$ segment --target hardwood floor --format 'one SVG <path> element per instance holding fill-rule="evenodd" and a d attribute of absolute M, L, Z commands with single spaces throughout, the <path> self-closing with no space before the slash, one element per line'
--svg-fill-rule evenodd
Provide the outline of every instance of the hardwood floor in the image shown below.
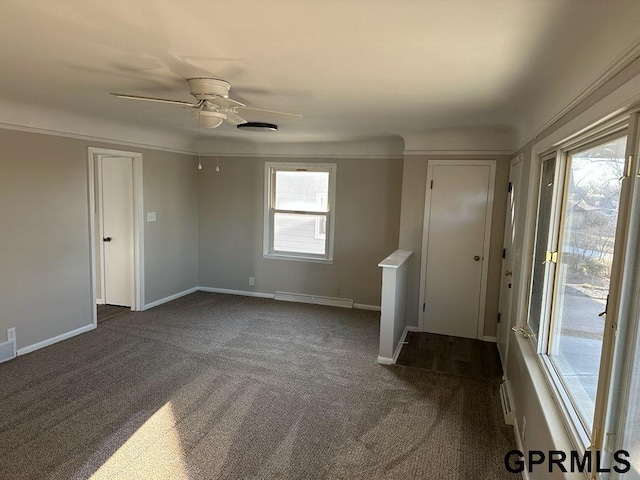
<path fill-rule="evenodd" d="M 496 344 L 479 340 L 447 336 L 421 332 L 408 332 L 406 343 L 403 347 L 396 364 L 414 367 L 451 374 L 456 374 L 484 378 L 495 378 L 500 379 L 502 375 L 502 370 Z"/>
<path fill-rule="evenodd" d="M 97 318 L 98 324 L 121 316 L 132 312 L 129 307 L 125 307 L 110 305 L 97 305 Z"/>

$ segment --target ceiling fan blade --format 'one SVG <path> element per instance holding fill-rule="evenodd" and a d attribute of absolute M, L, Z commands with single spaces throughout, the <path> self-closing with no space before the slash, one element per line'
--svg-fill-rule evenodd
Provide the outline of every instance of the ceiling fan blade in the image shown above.
<path fill-rule="evenodd" d="M 122 94 L 110 92 L 110 94 L 120 98 L 146 101 L 159 103 L 163 103 L 177 105 L 185 107 L 198 107 L 201 103 L 192 103 L 183 101 L 166 99 L 157 98 L 132 95 Z"/>
<path fill-rule="evenodd" d="M 226 122 L 232 125 L 237 125 L 245 123 L 247 123 L 247 120 L 246 120 L 236 113 L 231 110 L 229 110 L 224 112 L 227 118 L 226 117 Z"/>
<path fill-rule="evenodd" d="M 252 113 L 261 115 L 270 116 L 285 116 L 297 118 L 302 118 L 302 115 L 298 114 L 268 110 L 249 107 L 236 107 L 240 112 L 238 113 L 245 113 L 252 114 Z"/>
<path fill-rule="evenodd" d="M 242 103 L 232 99 L 220 96 L 216 96 L 205 100 L 208 102 L 215 105 L 225 108 L 245 107 L 246 106 Z"/>

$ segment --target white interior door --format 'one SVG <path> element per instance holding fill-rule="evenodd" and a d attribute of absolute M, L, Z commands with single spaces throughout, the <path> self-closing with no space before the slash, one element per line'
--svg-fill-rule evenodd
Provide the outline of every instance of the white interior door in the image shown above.
<path fill-rule="evenodd" d="M 133 300 L 134 275 L 133 207 L 133 158 L 102 156 L 101 160 L 102 198 L 102 210 L 101 214 L 102 224 L 104 261 L 103 271 L 104 299 L 106 304 L 124 306 L 132 306 Z"/>
<path fill-rule="evenodd" d="M 483 275 L 486 279 L 486 259 L 490 226 L 491 204 L 490 187 L 493 183 L 493 167 L 484 163 L 479 165 L 464 164 L 446 165 L 442 164 L 430 165 L 428 169 L 427 200 L 425 206 L 428 210 L 425 215 L 426 259 L 424 274 L 423 330 L 428 332 L 470 338 L 483 338 L 484 311 Z"/>
<path fill-rule="evenodd" d="M 505 222 L 505 230 L 503 248 L 502 276 L 497 331 L 497 344 L 504 371 L 506 371 L 506 366 L 509 341 L 509 333 L 512 325 L 511 314 L 514 257 L 520 254 L 515 249 L 515 242 L 517 229 L 518 205 L 520 190 L 522 163 L 522 158 L 518 157 L 511 162 L 508 199 Z"/>

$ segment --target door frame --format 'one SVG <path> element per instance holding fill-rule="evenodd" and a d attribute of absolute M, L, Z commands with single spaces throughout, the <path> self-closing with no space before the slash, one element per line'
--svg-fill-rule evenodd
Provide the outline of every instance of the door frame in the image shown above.
<path fill-rule="evenodd" d="M 488 159 L 479 159 L 477 160 L 429 160 L 427 164 L 427 175 L 425 187 L 426 191 L 425 196 L 423 223 L 422 248 L 420 270 L 420 283 L 418 317 L 418 331 L 424 331 L 424 310 L 426 279 L 426 266 L 428 249 L 429 227 L 431 200 L 431 191 L 430 184 L 433 178 L 433 166 L 490 166 L 487 205 L 487 213 L 485 217 L 485 225 L 483 243 L 483 258 L 481 274 L 480 299 L 476 332 L 476 338 L 482 340 L 484 336 L 487 281 L 488 273 L 491 231 L 494 197 L 496 169 L 496 160 Z"/>
<path fill-rule="evenodd" d="M 143 178 L 142 153 L 94 147 L 88 147 L 88 155 L 87 160 L 88 174 L 89 225 L 91 298 L 93 313 L 93 324 L 97 325 L 96 235 L 96 209 L 99 205 L 96 201 L 96 193 L 102 194 L 101 175 L 99 167 L 98 174 L 100 178 L 100 183 L 96 192 L 96 165 L 100 165 L 102 157 L 123 157 L 132 159 L 133 189 L 133 265 L 131 273 L 133 277 L 133 290 L 131 311 L 141 311 L 144 304 L 144 235 Z M 104 253 L 100 248 L 100 261 L 103 261 Z M 101 289 L 104 293 L 104 282 L 101 282 Z"/>
<path fill-rule="evenodd" d="M 496 330 L 496 340 L 504 374 L 506 375 L 507 368 L 508 354 L 510 346 L 510 339 L 512 312 L 514 304 L 514 290 L 510 288 L 507 311 L 503 313 L 500 309 L 503 299 L 503 295 L 506 290 L 503 286 L 510 281 L 514 287 L 515 285 L 516 259 L 515 255 L 516 249 L 516 238 L 513 236 L 508 246 L 510 248 L 512 277 L 508 280 L 504 273 L 505 267 L 503 258 L 501 268 L 501 274 L 500 291 L 498 303 L 498 308 L 500 316 L 500 322 L 506 322 L 507 326 L 507 331 L 505 341 L 505 351 L 503 352 L 499 349 L 500 341 L 500 325 Z M 506 201 L 513 203 L 515 198 L 517 200 L 514 212 L 508 202 L 505 214 L 505 219 L 503 239 L 503 248 L 507 248 L 507 236 L 513 234 L 513 223 L 519 224 L 520 220 L 521 204 L 524 199 L 520 197 L 522 189 L 522 177 L 524 165 L 524 154 L 522 153 L 510 160 L 509 177 L 509 182 L 515 184 L 516 180 L 518 188 L 510 191 Z M 512 177 L 515 166 L 520 164 L 520 169 L 518 178 Z M 511 224 L 511 232 L 507 231 L 507 224 Z M 511 222 L 509 222 L 509 216 L 513 214 Z"/>

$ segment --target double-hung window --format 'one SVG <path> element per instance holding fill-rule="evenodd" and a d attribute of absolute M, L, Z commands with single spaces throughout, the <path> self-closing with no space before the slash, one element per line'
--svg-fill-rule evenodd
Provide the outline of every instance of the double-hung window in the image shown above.
<path fill-rule="evenodd" d="M 334 233 L 336 164 L 330 163 L 265 162 L 265 199 L 263 257 L 329 263 L 333 261 L 333 245 Z"/>

